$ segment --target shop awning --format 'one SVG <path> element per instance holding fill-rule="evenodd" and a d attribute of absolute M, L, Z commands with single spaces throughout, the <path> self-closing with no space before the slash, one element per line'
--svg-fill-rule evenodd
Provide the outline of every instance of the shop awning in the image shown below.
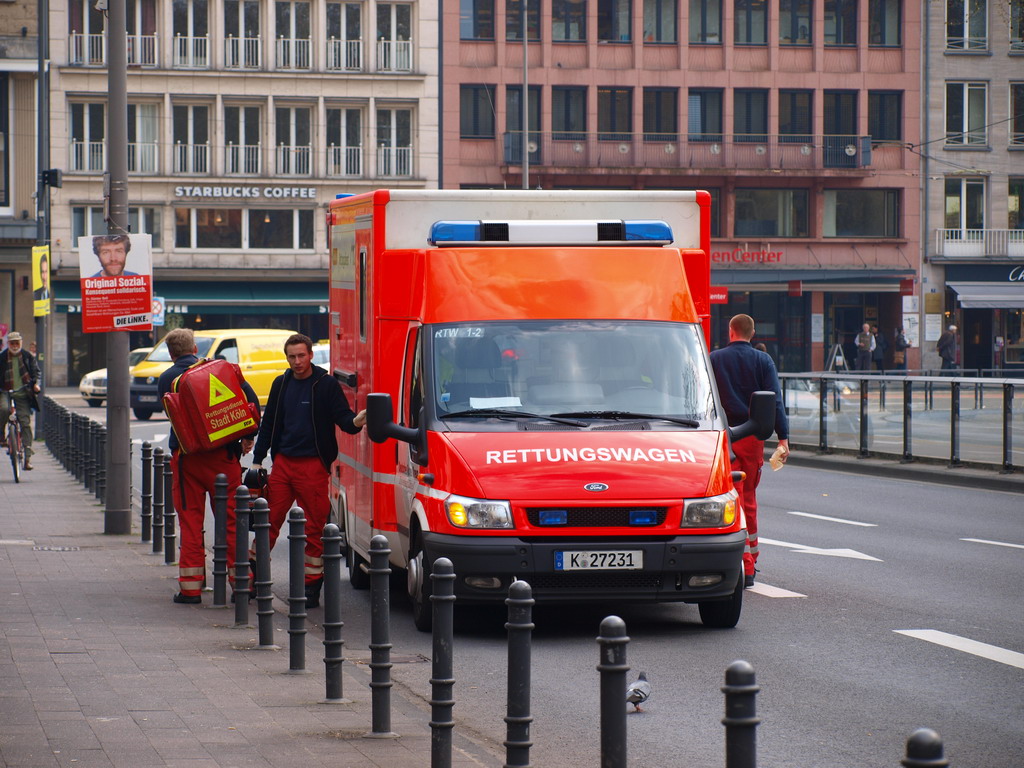
<path fill-rule="evenodd" d="M 326 280 L 322 282 L 288 282 L 178 281 L 156 280 L 153 294 L 164 298 L 168 313 L 185 313 L 199 309 L 208 314 L 320 314 L 327 312 L 328 296 L 328 284 Z M 58 312 L 80 305 L 80 284 L 76 281 L 56 281 L 54 287 Z"/>
<path fill-rule="evenodd" d="M 1011 283 L 1007 282 L 997 283 L 947 283 L 957 294 L 961 307 L 968 309 L 1024 309 L 1024 282 Z"/>

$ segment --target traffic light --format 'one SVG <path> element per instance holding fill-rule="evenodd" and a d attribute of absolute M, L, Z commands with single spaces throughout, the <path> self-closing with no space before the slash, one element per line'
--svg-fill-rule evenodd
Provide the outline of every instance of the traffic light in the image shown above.
<path fill-rule="evenodd" d="M 45 185 L 54 188 L 62 188 L 62 170 L 57 168 L 42 170 L 42 180 Z"/>

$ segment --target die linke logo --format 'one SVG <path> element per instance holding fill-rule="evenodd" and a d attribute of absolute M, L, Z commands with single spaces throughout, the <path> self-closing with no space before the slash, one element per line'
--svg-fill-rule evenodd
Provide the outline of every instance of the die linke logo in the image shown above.
<path fill-rule="evenodd" d="M 211 374 L 209 378 L 210 382 L 209 391 L 210 391 L 209 402 L 209 406 L 214 406 L 228 400 L 233 399 L 236 395 L 232 390 L 215 376 Z"/>

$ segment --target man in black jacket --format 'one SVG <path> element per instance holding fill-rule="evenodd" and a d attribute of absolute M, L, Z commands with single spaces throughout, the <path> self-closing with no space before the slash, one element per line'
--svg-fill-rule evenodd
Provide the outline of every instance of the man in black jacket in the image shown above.
<path fill-rule="evenodd" d="M 294 502 L 305 511 L 306 522 L 305 577 L 307 607 L 318 607 L 323 579 L 323 551 L 322 534 L 330 509 L 328 489 L 330 467 L 337 457 L 338 447 L 335 426 L 350 434 L 357 434 L 365 423 L 365 411 L 353 412 L 337 380 L 321 368 L 312 364 L 312 340 L 303 334 L 294 334 L 286 340 L 284 348 L 290 369 L 274 380 L 254 450 L 253 467 L 259 470 L 268 451 L 274 461 L 268 482 L 270 513 L 270 545 L 272 550 L 288 511 Z"/>
<path fill-rule="evenodd" d="M 30 459 L 33 454 L 32 410 L 38 410 L 36 395 L 40 390 L 38 367 L 34 355 L 22 348 L 22 338 L 20 333 L 12 331 L 7 336 L 7 347 L 0 351 L 0 382 L 3 392 L 0 396 L 0 446 L 6 446 L 6 430 L 10 410 L 7 392 L 15 392 L 12 396 L 15 402 L 25 453 L 24 470 L 33 470 Z"/>

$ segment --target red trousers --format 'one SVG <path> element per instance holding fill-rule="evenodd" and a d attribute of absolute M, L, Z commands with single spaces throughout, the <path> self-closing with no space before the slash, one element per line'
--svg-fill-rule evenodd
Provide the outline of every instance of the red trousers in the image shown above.
<path fill-rule="evenodd" d="M 172 474 L 172 491 L 180 528 L 179 573 L 179 589 L 183 595 L 200 595 L 205 579 L 206 554 L 204 536 L 207 493 L 212 499 L 215 492 L 214 482 L 218 474 L 224 474 L 228 479 L 227 514 L 227 563 L 229 576 L 233 584 L 235 552 L 235 519 L 233 487 L 237 485 L 241 472 L 239 460 L 224 447 L 210 452 L 186 454 L 174 450 L 171 458 Z"/>
<path fill-rule="evenodd" d="M 733 444 L 732 448 L 737 458 L 732 469 L 744 471 L 746 475 L 738 489 L 747 529 L 747 540 L 743 557 L 745 575 L 754 575 L 758 552 L 758 531 L 756 490 L 761 478 L 761 473 L 764 460 L 764 442 L 752 437 L 747 437 Z"/>
<path fill-rule="evenodd" d="M 305 581 L 308 585 L 323 579 L 323 529 L 326 524 L 330 509 L 328 494 L 329 473 L 317 457 L 290 457 L 279 454 L 273 457 L 273 464 L 268 479 L 270 522 L 270 547 L 272 551 L 293 502 L 304 511 L 306 540 L 305 553 Z"/>

